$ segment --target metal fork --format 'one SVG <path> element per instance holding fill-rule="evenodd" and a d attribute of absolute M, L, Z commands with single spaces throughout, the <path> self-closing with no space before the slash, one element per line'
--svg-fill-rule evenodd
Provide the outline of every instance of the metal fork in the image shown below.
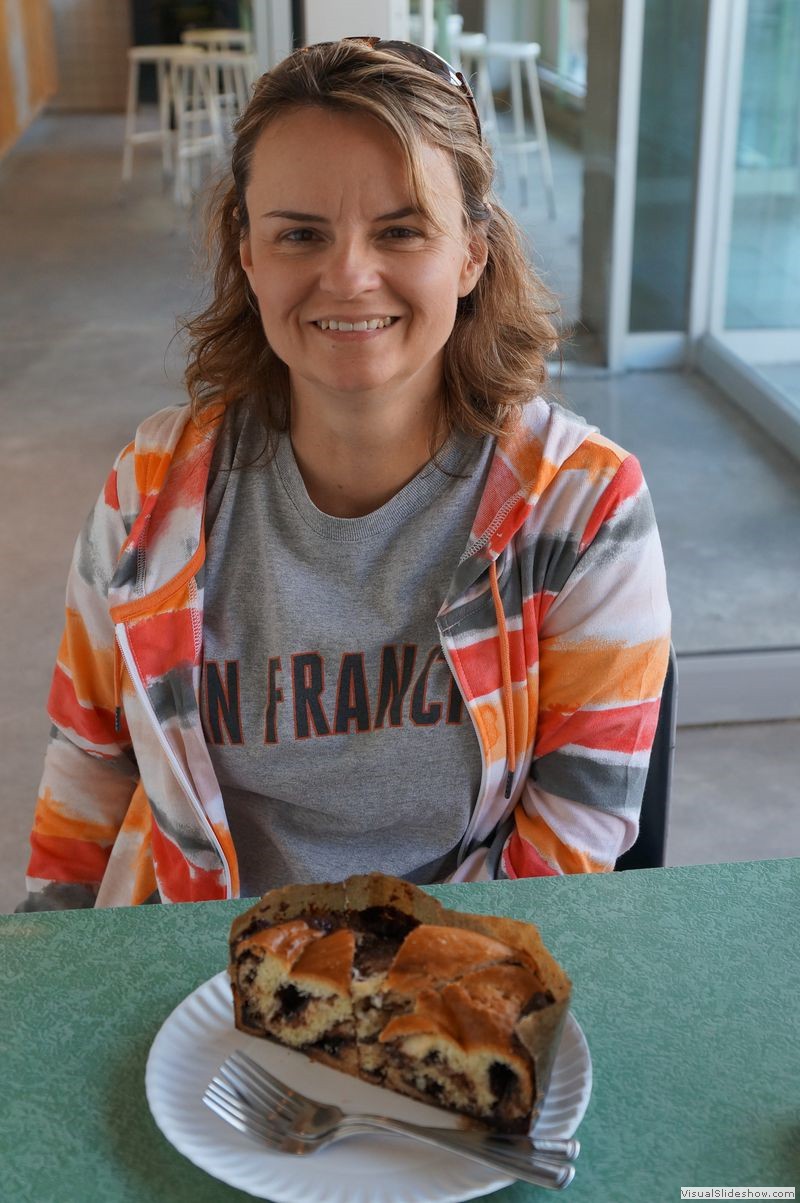
<path fill-rule="evenodd" d="M 581 1148 L 576 1140 L 534 1140 L 529 1137 L 428 1127 L 377 1115 L 348 1115 L 335 1106 L 320 1103 L 285 1085 L 238 1049 L 220 1068 L 204 1093 L 203 1102 L 222 1119 L 252 1138 L 276 1150 L 297 1155 L 305 1155 L 344 1137 L 381 1130 L 408 1136 L 490 1166 L 508 1175 L 544 1187 L 562 1189 L 571 1183 L 575 1171 L 571 1161 Z"/>

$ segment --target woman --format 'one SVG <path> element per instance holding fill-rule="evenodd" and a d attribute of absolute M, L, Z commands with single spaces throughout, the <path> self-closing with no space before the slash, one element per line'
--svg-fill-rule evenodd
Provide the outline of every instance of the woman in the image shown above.
<path fill-rule="evenodd" d="M 662 556 L 647 492 L 636 460 L 564 410 L 540 398 L 555 336 L 544 291 L 525 263 L 515 226 L 491 193 L 492 165 L 469 90 L 445 63 L 409 44 L 356 39 L 300 50 L 261 79 L 237 129 L 232 171 L 213 212 L 214 296 L 209 308 L 189 324 L 188 406 L 166 410 L 145 422 L 118 459 L 76 548 L 68 589 L 66 627 L 49 700 L 53 727 L 32 839 L 28 908 L 248 897 L 289 881 L 337 879 L 351 872 L 382 869 L 421 883 L 607 870 L 633 841 L 667 658 L 669 621 Z"/>

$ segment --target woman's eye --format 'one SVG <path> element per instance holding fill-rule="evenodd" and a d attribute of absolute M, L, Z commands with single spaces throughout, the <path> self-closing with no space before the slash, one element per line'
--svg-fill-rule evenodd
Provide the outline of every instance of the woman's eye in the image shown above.
<path fill-rule="evenodd" d="M 399 239 L 406 239 L 422 237 L 422 232 L 418 229 L 402 227 L 392 227 L 383 232 L 387 237 Z"/>
<path fill-rule="evenodd" d="M 307 228 L 296 229 L 290 230 L 281 235 L 281 241 L 298 242 L 309 241 L 316 236 L 315 231 Z"/>

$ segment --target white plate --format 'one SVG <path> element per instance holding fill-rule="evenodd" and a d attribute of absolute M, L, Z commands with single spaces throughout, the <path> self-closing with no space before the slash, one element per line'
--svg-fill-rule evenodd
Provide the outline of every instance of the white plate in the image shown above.
<path fill-rule="evenodd" d="M 459 1203 L 510 1185 L 513 1179 L 458 1156 L 408 1139 L 377 1135 L 353 1137 L 310 1156 L 296 1157 L 263 1149 L 215 1115 L 201 1102 L 204 1090 L 222 1062 L 239 1047 L 285 1082 L 321 1101 L 335 1103 L 348 1112 L 373 1112 L 435 1126 L 460 1127 L 460 1118 L 312 1062 L 302 1054 L 239 1032 L 234 1026 L 230 982 L 223 971 L 192 992 L 168 1017 L 153 1042 L 146 1067 L 146 1095 L 157 1126 L 180 1153 L 211 1175 L 258 1198 L 280 1203 Z M 572 1136 L 588 1106 L 592 1082 L 590 1056 L 586 1040 L 576 1020 L 568 1014 L 549 1089 L 535 1132 L 541 1137 Z"/>

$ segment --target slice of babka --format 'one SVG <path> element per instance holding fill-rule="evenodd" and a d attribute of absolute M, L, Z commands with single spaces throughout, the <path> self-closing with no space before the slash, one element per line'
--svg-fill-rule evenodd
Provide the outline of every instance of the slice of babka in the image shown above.
<path fill-rule="evenodd" d="M 355 942 L 353 933 L 346 922 L 343 884 L 326 884 L 303 888 L 302 897 L 296 887 L 269 892 L 262 901 L 235 921 L 231 932 L 231 972 L 236 1028 L 254 1035 L 266 1037 L 302 1051 L 331 1066 L 358 1076 L 355 1026 L 351 994 L 351 982 Z"/>
<path fill-rule="evenodd" d="M 570 981 L 543 945 L 535 926 L 516 921 L 446 910 L 428 894 L 396 878 L 373 874 L 330 885 L 296 886 L 270 892 L 232 925 L 230 967 L 237 1028 L 296 1048 L 326 1064 L 420 1100 L 472 1116 L 504 1131 L 527 1131 L 541 1105 L 569 1001 Z"/>

